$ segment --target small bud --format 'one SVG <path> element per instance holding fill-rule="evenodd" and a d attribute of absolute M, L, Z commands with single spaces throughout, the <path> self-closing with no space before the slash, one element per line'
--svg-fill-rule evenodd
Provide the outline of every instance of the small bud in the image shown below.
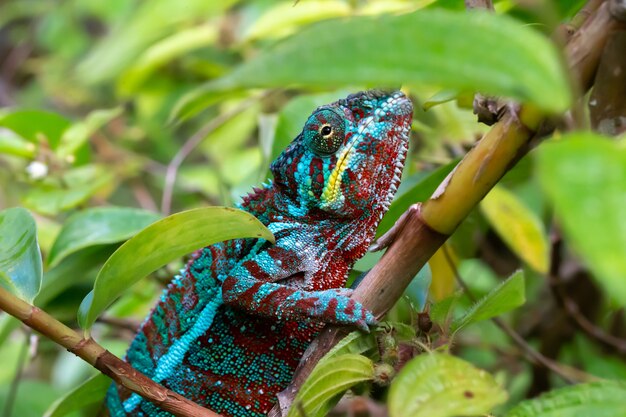
<path fill-rule="evenodd" d="M 46 177 L 48 173 L 48 169 L 47 165 L 39 161 L 33 161 L 26 167 L 26 171 L 30 178 L 34 180 L 38 180 Z"/>
<path fill-rule="evenodd" d="M 389 384 L 396 373 L 394 369 L 390 364 L 384 363 L 377 363 L 374 368 L 374 375 L 373 379 L 375 384 L 382 386 L 390 385 Z"/>
<path fill-rule="evenodd" d="M 422 313 L 418 313 L 418 327 L 422 332 L 427 333 L 431 330 L 432 326 L 432 322 L 429 316 L 429 312 L 420 312 Z"/>

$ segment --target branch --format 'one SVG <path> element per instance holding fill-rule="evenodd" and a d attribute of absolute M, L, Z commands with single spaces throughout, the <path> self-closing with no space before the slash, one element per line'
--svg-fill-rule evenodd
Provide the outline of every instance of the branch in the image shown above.
<path fill-rule="evenodd" d="M 4 288 L 0 287 L 0 309 L 17 318 L 30 327 L 84 360 L 117 383 L 136 393 L 166 411 L 180 417 L 220 417 L 219 415 L 205 408 L 158 384 L 106 350 L 92 339 L 85 339 L 74 331 L 38 308 L 29 304 L 13 295 Z"/>
<path fill-rule="evenodd" d="M 595 379 L 594 377 L 584 372 L 572 367 L 562 365 L 555 361 L 547 357 L 535 349 L 517 332 L 503 320 L 499 317 L 490 318 L 497 327 L 501 329 L 522 351 L 524 355 L 528 359 L 534 364 L 540 365 L 556 374 L 568 383 L 585 382 Z M 472 302 L 477 302 L 476 298 L 459 273 L 451 258 L 445 244 L 443 250 L 446 260 L 453 272 L 456 280 L 465 293 Z"/>
<path fill-rule="evenodd" d="M 421 205 L 412 206 L 400 225 L 394 229 L 394 239 L 387 251 L 354 292 L 354 298 L 380 317 L 395 303 L 416 274 L 478 203 L 500 179 L 529 150 L 529 142 L 545 117 L 531 107 L 524 106 L 517 112 L 506 111 L 501 119 L 465 157 L 442 183 L 430 199 Z M 621 23 L 610 14 L 608 6 L 605 2 L 599 8 L 572 37 L 566 48 L 566 52 L 572 72 L 584 89 L 589 88 L 598 63 L 599 56 L 609 35 L 621 27 Z M 306 351 L 290 385 L 278 395 L 279 403 L 270 411 L 269 416 L 281 416 L 289 409 L 297 392 L 319 360 L 339 341 L 345 336 L 347 330 L 334 326 L 326 326 Z"/>
<path fill-rule="evenodd" d="M 553 239 L 550 272 L 547 278 L 553 295 L 559 305 L 563 310 L 572 323 L 589 336 L 593 340 L 623 356 L 626 355 L 626 341 L 607 332 L 590 321 L 581 311 L 577 303 L 568 294 L 564 287 L 564 282 L 561 273 L 561 246 L 562 242 L 560 234 L 556 232 Z"/>

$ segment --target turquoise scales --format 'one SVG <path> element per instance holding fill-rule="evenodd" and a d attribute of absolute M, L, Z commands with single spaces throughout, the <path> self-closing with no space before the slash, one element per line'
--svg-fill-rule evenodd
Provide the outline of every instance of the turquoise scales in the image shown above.
<path fill-rule="evenodd" d="M 226 416 L 264 416 L 275 403 L 275 395 L 286 387 L 304 351 L 324 323 L 348 324 L 364 329 L 376 322 L 372 314 L 350 298 L 351 291 L 343 288 L 349 269 L 366 251 L 399 183 L 407 148 L 412 116 L 412 104 L 401 92 L 367 91 L 316 109 L 305 124 L 303 130 L 270 167 L 275 180 L 243 198 L 241 208 L 257 216 L 276 236 L 276 245 L 254 239 L 235 240 L 210 246 L 195 253 L 186 267 L 168 286 L 150 315 L 141 326 L 127 353 L 127 361 L 154 380 L 198 403 Z M 122 388 L 112 385 L 106 397 L 111 416 L 166 416 L 170 415 Z"/>

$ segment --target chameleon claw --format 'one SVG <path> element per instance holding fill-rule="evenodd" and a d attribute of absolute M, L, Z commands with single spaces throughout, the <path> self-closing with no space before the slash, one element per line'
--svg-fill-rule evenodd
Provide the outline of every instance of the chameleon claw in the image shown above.
<path fill-rule="evenodd" d="M 375 325 L 379 323 L 378 322 L 374 316 L 369 310 L 365 310 L 362 318 L 354 323 L 357 328 L 362 331 L 366 333 L 370 333 L 371 330 L 370 327 Z"/>

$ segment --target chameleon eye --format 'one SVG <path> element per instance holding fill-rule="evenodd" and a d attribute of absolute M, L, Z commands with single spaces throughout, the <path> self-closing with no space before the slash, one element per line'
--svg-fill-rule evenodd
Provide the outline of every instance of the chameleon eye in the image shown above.
<path fill-rule="evenodd" d="M 341 146 L 344 140 L 345 128 L 345 121 L 343 117 L 336 112 L 330 109 L 322 109 L 312 114 L 307 121 L 304 127 L 303 133 L 305 141 L 311 150 L 316 154 L 322 156 L 330 155 L 338 150 Z"/>

